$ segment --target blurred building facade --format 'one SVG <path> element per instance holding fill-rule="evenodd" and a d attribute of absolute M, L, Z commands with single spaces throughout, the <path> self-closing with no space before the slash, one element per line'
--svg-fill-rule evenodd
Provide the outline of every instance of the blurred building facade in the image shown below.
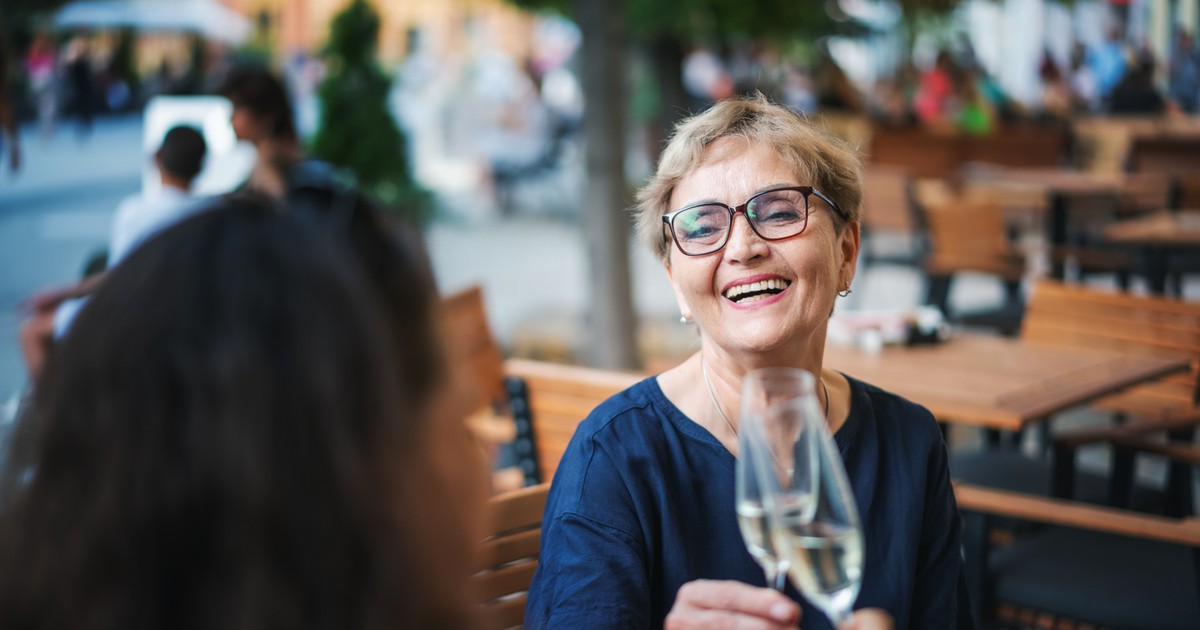
<path fill-rule="evenodd" d="M 373 4 L 381 16 L 380 53 L 383 62 L 394 62 L 403 59 L 412 46 L 410 39 L 417 33 L 427 44 L 436 47 L 432 52 L 440 56 L 453 52 L 460 52 L 469 45 L 467 39 L 472 30 L 486 29 L 489 41 L 515 58 L 528 58 L 533 22 L 529 15 L 500 0 L 447 0 L 425 1 L 375 0 Z M 299 53 L 317 53 L 327 36 L 329 22 L 345 5 L 348 0 L 222 0 L 229 6 L 255 20 L 257 27 L 265 36 L 278 58 L 286 59 Z"/>

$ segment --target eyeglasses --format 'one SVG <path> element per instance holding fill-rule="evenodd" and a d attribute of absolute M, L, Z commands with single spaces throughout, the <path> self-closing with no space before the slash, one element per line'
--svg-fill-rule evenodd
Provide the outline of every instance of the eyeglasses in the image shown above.
<path fill-rule="evenodd" d="M 755 234 L 766 241 L 777 241 L 800 235 L 806 228 L 810 208 L 809 197 L 814 195 L 830 206 L 835 212 L 842 214 L 839 206 L 825 195 L 810 186 L 790 186 L 767 190 L 753 195 L 744 204 L 734 207 L 722 203 L 708 202 L 692 205 L 666 214 L 661 218 L 669 228 L 673 239 L 680 252 L 688 256 L 701 256 L 719 251 L 727 244 L 735 214 L 742 213 Z"/>

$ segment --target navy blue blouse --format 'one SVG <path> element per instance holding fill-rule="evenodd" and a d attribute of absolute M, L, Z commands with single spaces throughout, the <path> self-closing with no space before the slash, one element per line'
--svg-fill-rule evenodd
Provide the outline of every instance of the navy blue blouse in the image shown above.
<path fill-rule="evenodd" d="M 650 378 L 605 401 L 578 427 L 555 474 L 543 523 L 541 558 L 528 598 L 526 628 L 660 628 L 681 585 L 695 579 L 731 579 L 765 587 L 764 573 L 743 545 L 735 514 L 735 458 L 712 434 L 689 419 L 665 397 L 655 378 Z M 945 447 L 934 419 L 923 407 L 851 378 L 851 413 L 835 437 L 845 463 L 863 523 L 865 552 L 862 588 L 855 607 L 883 607 L 895 617 L 897 629 L 972 628 L 960 553 L 961 524 L 950 483 Z M 830 629 L 824 616 L 789 586 L 787 592 L 803 606 L 802 629 Z"/>

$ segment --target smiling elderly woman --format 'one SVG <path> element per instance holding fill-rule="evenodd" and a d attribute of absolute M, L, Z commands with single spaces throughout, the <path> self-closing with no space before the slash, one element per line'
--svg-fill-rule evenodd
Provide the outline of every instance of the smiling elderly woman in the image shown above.
<path fill-rule="evenodd" d="M 743 545 L 735 515 L 734 481 L 741 379 L 749 370 L 770 366 L 798 367 L 820 376 L 816 392 L 845 463 L 863 522 L 865 551 L 862 588 L 856 606 L 884 608 L 902 629 L 971 627 L 959 549 L 960 527 L 941 436 L 933 417 L 923 407 L 822 366 L 826 327 L 837 296 L 850 288 L 859 249 L 860 163 L 854 152 L 790 111 L 760 98 L 725 101 L 679 125 L 653 178 L 638 195 L 638 231 L 663 261 L 684 319 L 696 322 L 701 350 L 675 368 L 635 385 L 602 404 L 580 425 L 556 473 L 544 521 L 542 556 L 529 597 L 527 623 L 531 627 L 574 628 L 725 627 L 796 627 L 798 610 L 811 608 L 790 586 L 785 596 L 766 589 L 762 571 Z M 829 622 L 814 609 L 800 621 L 803 628 L 829 628 Z"/>

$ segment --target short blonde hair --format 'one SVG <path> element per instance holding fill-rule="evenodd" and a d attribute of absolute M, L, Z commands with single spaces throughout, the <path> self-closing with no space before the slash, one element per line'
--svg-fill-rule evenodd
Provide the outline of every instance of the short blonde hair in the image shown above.
<path fill-rule="evenodd" d="M 728 136 L 741 137 L 752 143 L 765 143 L 776 151 L 795 174 L 799 184 L 812 186 L 837 203 L 842 213 L 834 213 L 834 225 L 839 232 L 848 221 L 858 221 L 861 215 L 862 184 L 861 179 L 862 166 L 857 152 L 840 139 L 809 122 L 788 108 L 770 102 L 761 93 L 754 96 L 721 101 L 708 110 L 680 122 L 662 155 L 656 172 L 636 196 L 635 216 L 638 234 L 663 261 L 668 260 L 669 244 L 660 218 L 670 210 L 668 205 L 677 183 L 701 163 L 705 149 L 716 140 Z"/>

